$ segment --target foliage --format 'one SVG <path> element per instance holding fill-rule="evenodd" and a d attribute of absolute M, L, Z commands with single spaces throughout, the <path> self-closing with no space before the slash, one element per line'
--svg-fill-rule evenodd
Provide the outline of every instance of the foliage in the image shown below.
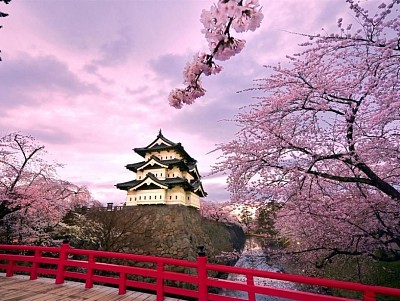
<path fill-rule="evenodd" d="M 61 165 L 54 163 L 50 163 L 45 160 L 45 147 L 36 143 L 34 137 L 13 133 L 0 138 L 0 240 L 8 242 L 40 243 L 49 238 L 49 233 L 55 225 L 60 222 L 68 211 L 78 206 L 87 206 L 93 201 L 87 189 L 57 178 L 56 169 Z"/>
<path fill-rule="evenodd" d="M 170 105 L 178 109 L 182 108 L 183 104 L 191 104 L 198 98 L 205 94 L 205 90 L 202 86 L 200 78 L 203 73 L 206 76 L 219 73 L 223 68 L 216 64 L 214 60 L 219 60 L 224 61 L 241 52 L 245 45 L 244 40 L 234 38 L 231 34 L 231 27 L 238 33 L 244 32 L 249 30 L 254 31 L 259 27 L 263 18 L 258 0 L 219 0 L 217 4 L 211 7 L 209 11 L 203 9 L 200 20 L 205 28 L 202 30 L 209 45 L 210 54 L 200 52 L 194 56 L 193 62 L 187 63 L 183 73 L 186 89 L 176 89 L 172 90 L 169 96 L 169 101 Z"/>
<path fill-rule="evenodd" d="M 78 248 L 120 252 L 129 251 L 141 244 L 137 240 L 136 234 L 142 234 L 138 226 L 141 221 L 142 216 L 134 215 L 132 209 L 124 206 L 122 211 L 115 208 L 102 207 L 101 204 L 97 204 L 84 210 L 79 209 L 69 212 L 64 218 L 62 222 L 58 224 L 53 233 L 53 238 L 65 238 L 70 242 L 72 246 Z"/>
<path fill-rule="evenodd" d="M 132 211 L 136 208 L 132 208 L 125 207 L 121 210 L 106 210 L 100 207 L 98 208 L 94 208 L 88 211 L 87 215 L 87 219 L 97 227 L 96 234 L 96 238 L 98 242 L 99 249 L 105 251 L 109 251 L 122 252 L 127 250 L 131 250 L 135 247 L 141 246 L 145 242 L 137 241 L 137 234 L 143 234 L 143 229 L 139 226 L 143 219 L 144 215 L 140 214 L 133 214 Z"/>
<path fill-rule="evenodd" d="M 62 221 L 55 226 L 51 234 L 53 241 L 62 240 L 67 240 L 73 247 L 77 248 L 99 250 L 101 245 L 100 240 L 99 234 L 101 231 L 101 225 L 93 220 L 89 219 L 87 215 L 89 210 L 93 210 L 93 209 L 82 207 L 84 208 L 77 208 L 68 212 L 64 217 Z M 91 208 L 97 208 L 98 204 Z"/>
<path fill-rule="evenodd" d="M 241 224 L 236 216 L 232 214 L 231 209 L 228 203 L 219 202 L 211 201 L 202 201 L 201 204 L 200 210 L 200 214 L 204 217 L 210 220 L 218 222 L 223 222 L 235 224 Z"/>
<path fill-rule="evenodd" d="M 258 208 L 256 212 L 256 221 L 255 232 L 261 234 L 265 234 L 268 238 L 272 239 L 276 239 L 278 233 L 275 224 L 277 216 L 278 210 L 282 207 L 279 203 L 273 200 L 264 205 Z"/>
<path fill-rule="evenodd" d="M 223 155 L 213 172 L 229 171 L 229 186 L 234 202 L 262 203 L 268 198 L 280 201 L 285 206 L 279 213 L 277 226 L 283 235 L 293 240 L 291 245 L 293 252 L 309 254 L 311 259 L 319 258 L 318 265 L 322 266 L 332 258 L 341 254 L 358 256 L 363 255 L 382 261 L 400 261 L 400 139 L 400 17 L 397 0 L 387 1 L 378 6 L 374 15 L 352 0 L 347 0 L 355 22 L 344 27 L 342 18 L 338 20 L 338 33 L 322 35 L 303 35 L 310 40 L 303 44 L 305 51 L 288 57 L 288 64 L 271 67 L 272 75 L 257 82 L 255 89 L 265 91 L 259 102 L 238 113 L 235 121 L 242 127 L 234 141 L 218 146 Z"/>
<path fill-rule="evenodd" d="M 254 221 L 252 212 L 250 211 L 248 206 L 243 206 L 238 217 L 241 223 L 243 223 L 247 229 L 248 229 L 252 228 Z"/>
<path fill-rule="evenodd" d="M 315 275 L 319 277 L 357 282 L 369 285 L 375 285 L 398 288 L 400 287 L 400 261 L 396 262 L 378 262 L 365 257 L 347 257 L 341 256 L 333 259 L 332 263 L 324 269 L 316 271 Z M 348 298 L 357 298 L 357 295 L 348 291 L 333 289 L 330 290 L 333 295 Z M 381 301 L 398 300 L 398 297 L 382 296 L 378 295 L 377 300 Z"/>

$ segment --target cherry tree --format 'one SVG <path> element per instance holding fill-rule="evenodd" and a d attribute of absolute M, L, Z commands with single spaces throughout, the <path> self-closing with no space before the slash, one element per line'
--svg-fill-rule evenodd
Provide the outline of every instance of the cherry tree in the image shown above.
<path fill-rule="evenodd" d="M 219 0 L 217 4 L 213 5 L 209 10 L 203 10 L 200 19 L 204 27 L 202 33 L 204 34 L 209 46 L 210 53 L 200 52 L 195 55 L 192 62 L 188 63 L 184 69 L 183 73 L 185 88 L 183 89 L 177 88 L 171 91 L 169 98 L 170 105 L 178 109 L 182 108 L 184 104 L 192 104 L 198 98 L 205 95 L 205 90 L 202 85 L 201 79 L 201 75 L 209 76 L 218 73 L 222 70 L 222 66 L 218 65 L 215 60 L 224 61 L 241 52 L 245 45 L 245 40 L 234 38 L 231 33 L 231 28 L 238 33 L 249 31 L 254 31 L 260 26 L 263 16 L 258 0 Z"/>
<path fill-rule="evenodd" d="M 60 240 L 68 240 L 71 246 L 77 248 L 98 250 L 101 246 L 101 231 L 102 225 L 89 217 L 89 212 L 103 209 L 102 208 L 102 204 L 96 201 L 88 208 L 86 207 L 80 207 L 69 211 L 57 225 L 53 229 L 51 232 L 51 239 L 54 245 L 58 245 Z"/>
<path fill-rule="evenodd" d="M 223 202 L 209 201 L 202 201 L 201 204 L 200 210 L 200 214 L 207 219 L 219 222 L 223 222 L 235 224 L 240 224 L 240 223 L 237 217 L 233 214 L 232 213 L 231 206 L 229 206 L 229 204 Z"/>
<path fill-rule="evenodd" d="M 45 147 L 36 143 L 34 137 L 13 133 L 0 138 L 0 225 L 1 239 L 10 242 L 17 240 L 25 242 L 36 242 L 47 238 L 49 229 L 57 224 L 68 211 L 78 206 L 87 206 L 93 201 L 87 189 L 57 178 L 56 171 L 61 165 L 54 163 L 50 163 L 45 160 Z"/>
<path fill-rule="evenodd" d="M 276 228 L 293 242 L 291 246 L 294 252 L 312 254 L 311 258 L 317 258 L 320 266 L 338 255 L 365 255 L 381 261 L 400 261 L 400 49 L 400 25 L 399 0 L 384 1 L 371 13 L 356 1 L 346 0 L 355 21 L 351 24 L 344 24 L 343 18 L 338 20 L 336 34 L 304 35 L 307 39 L 302 52 L 288 57 L 286 63 L 268 67 L 273 74 L 258 81 L 253 89 L 265 92 L 257 103 L 248 106 L 235 117 L 240 129 L 234 140 L 218 147 L 223 153 L 220 162 L 214 167 L 214 172 L 229 171 L 228 181 L 233 201 L 264 204 L 267 199 L 279 200 L 284 206 L 278 213 Z"/>

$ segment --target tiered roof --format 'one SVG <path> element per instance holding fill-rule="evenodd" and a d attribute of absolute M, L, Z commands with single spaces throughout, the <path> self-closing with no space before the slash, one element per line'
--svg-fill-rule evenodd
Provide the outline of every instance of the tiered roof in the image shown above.
<path fill-rule="evenodd" d="M 137 171 L 161 168 L 171 169 L 176 166 L 182 171 L 187 171 L 193 176 L 195 180 L 189 182 L 187 179 L 179 177 L 160 179 L 156 177 L 153 173 L 148 172 L 145 178 L 140 180 L 134 180 L 122 183 L 118 183 L 116 187 L 121 190 L 138 189 L 152 189 L 159 188 L 170 189 L 178 185 L 183 187 L 185 191 L 191 191 L 204 198 L 207 195 L 202 186 L 200 179 L 201 178 L 196 165 L 197 161 L 190 156 L 184 149 L 181 143 L 175 143 L 165 138 L 160 131 L 156 139 L 147 146 L 142 148 L 134 148 L 135 152 L 143 157 L 148 153 L 156 151 L 173 150 L 179 153 L 184 159 L 170 159 L 162 160 L 155 156 L 151 156 L 149 160 L 126 165 L 126 168 L 136 173 Z"/>
<path fill-rule="evenodd" d="M 175 143 L 169 140 L 162 135 L 161 130 L 160 130 L 158 135 L 156 139 L 147 146 L 142 148 L 134 148 L 133 150 L 138 154 L 143 157 L 145 157 L 146 153 L 153 152 L 151 151 L 175 150 L 181 154 L 184 158 L 185 161 L 190 161 L 196 163 L 198 162 L 190 156 L 185 150 L 181 143 Z"/>
<path fill-rule="evenodd" d="M 185 162 L 185 160 L 179 159 L 161 160 L 155 156 L 151 156 L 150 160 L 126 165 L 126 168 L 134 172 L 144 169 L 153 169 L 161 167 L 171 169 L 175 166 L 179 168 L 182 171 L 187 171 L 191 173 L 195 178 L 200 178 L 196 165 L 196 161 Z"/>

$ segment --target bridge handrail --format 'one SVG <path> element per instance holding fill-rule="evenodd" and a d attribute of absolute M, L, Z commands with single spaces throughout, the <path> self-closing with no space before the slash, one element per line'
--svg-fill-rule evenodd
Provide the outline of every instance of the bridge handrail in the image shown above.
<path fill-rule="evenodd" d="M 29 273 L 31 281 L 37 279 L 39 275 L 55 276 L 55 284 L 62 284 L 66 278 L 85 280 L 85 288 L 91 288 L 95 282 L 118 285 L 120 294 L 125 294 L 128 287 L 150 290 L 156 293 L 158 301 L 162 301 L 165 294 L 172 294 L 180 296 L 196 298 L 200 301 L 235 301 L 242 300 L 255 301 L 256 294 L 288 298 L 295 300 L 323 300 L 327 301 L 354 300 L 308 292 L 258 285 L 254 281 L 255 277 L 293 282 L 298 283 L 361 292 L 364 301 L 375 301 L 377 294 L 400 297 L 400 289 L 378 286 L 374 286 L 357 283 L 274 272 L 227 266 L 208 263 L 205 254 L 199 254 L 197 261 L 190 261 L 163 257 L 71 248 L 68 243 L 64 243 L 59 247 L 32 246 L 26 245 L 8 245 L 0 244 L 0 271 L 5 269 L 7 277 L 12 277 L 15 272 Z M 242 291 L 247 292 L 248 299 L 224 296 L 209 291 L 210 287 Z M 209 276 L 211 271 L 244 275 L 247 282 L 242 282 L 219 279 Z M 196 287 L 190 288 L 174 287 L 164 280 L 180 281 Z M 101 259 L 115 259 L 139 263 L 143 266 L 132 266 L 125 262 L 101 262 Z M 190 274 L 169 270 L 168 266 L 190 269 Z M 142 279 L 131 279 L 128 275 L 153 278 L 154 283 L 147 282 Z M 110 272 L 117 273 L 119 277 L 112 277 L 95 273 Z M 73 259 L 73 255 L 87 258 Z M 66 268 L 75 267 L 76 271 L 71 271 Z M 142 263 L 148 263 L 154 266 L 147 267 Z M 55 266 L 57 268 L 46 267 L 45 264 Z"/>

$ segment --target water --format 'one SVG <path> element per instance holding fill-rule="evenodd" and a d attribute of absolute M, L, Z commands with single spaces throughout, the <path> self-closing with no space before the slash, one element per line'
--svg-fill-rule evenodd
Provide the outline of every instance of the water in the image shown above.
<path fill-rule="evenodd" d="M 246 242 L 245 248 L 235 266 L 240 267 L 268 271 L 280 272 L 280 268 L 277 266 L 272 266 L 267 263 L 266 256 L 263 251 L 260 242 L 250 236 Z M 258 285 L 274 287 L 288 289 L 296 290 L 295 284 L 285 281 L 270 279 L 255 277 L 254 280 L 255 284 Z M 290 299 L 260 295 L 256 294 L 256 301 L 282 301 L 286 300 L 289 301 Z M 221 294 L 228 296 L 236 297 L 239 298 L 248 299 L 247 293 L 239 291 L 225 291 Z M 246 277 L 242 275 L 232 274 L 228 274 L 228 280 L 238 281 L 242 282 L 246 282 Z"/>

